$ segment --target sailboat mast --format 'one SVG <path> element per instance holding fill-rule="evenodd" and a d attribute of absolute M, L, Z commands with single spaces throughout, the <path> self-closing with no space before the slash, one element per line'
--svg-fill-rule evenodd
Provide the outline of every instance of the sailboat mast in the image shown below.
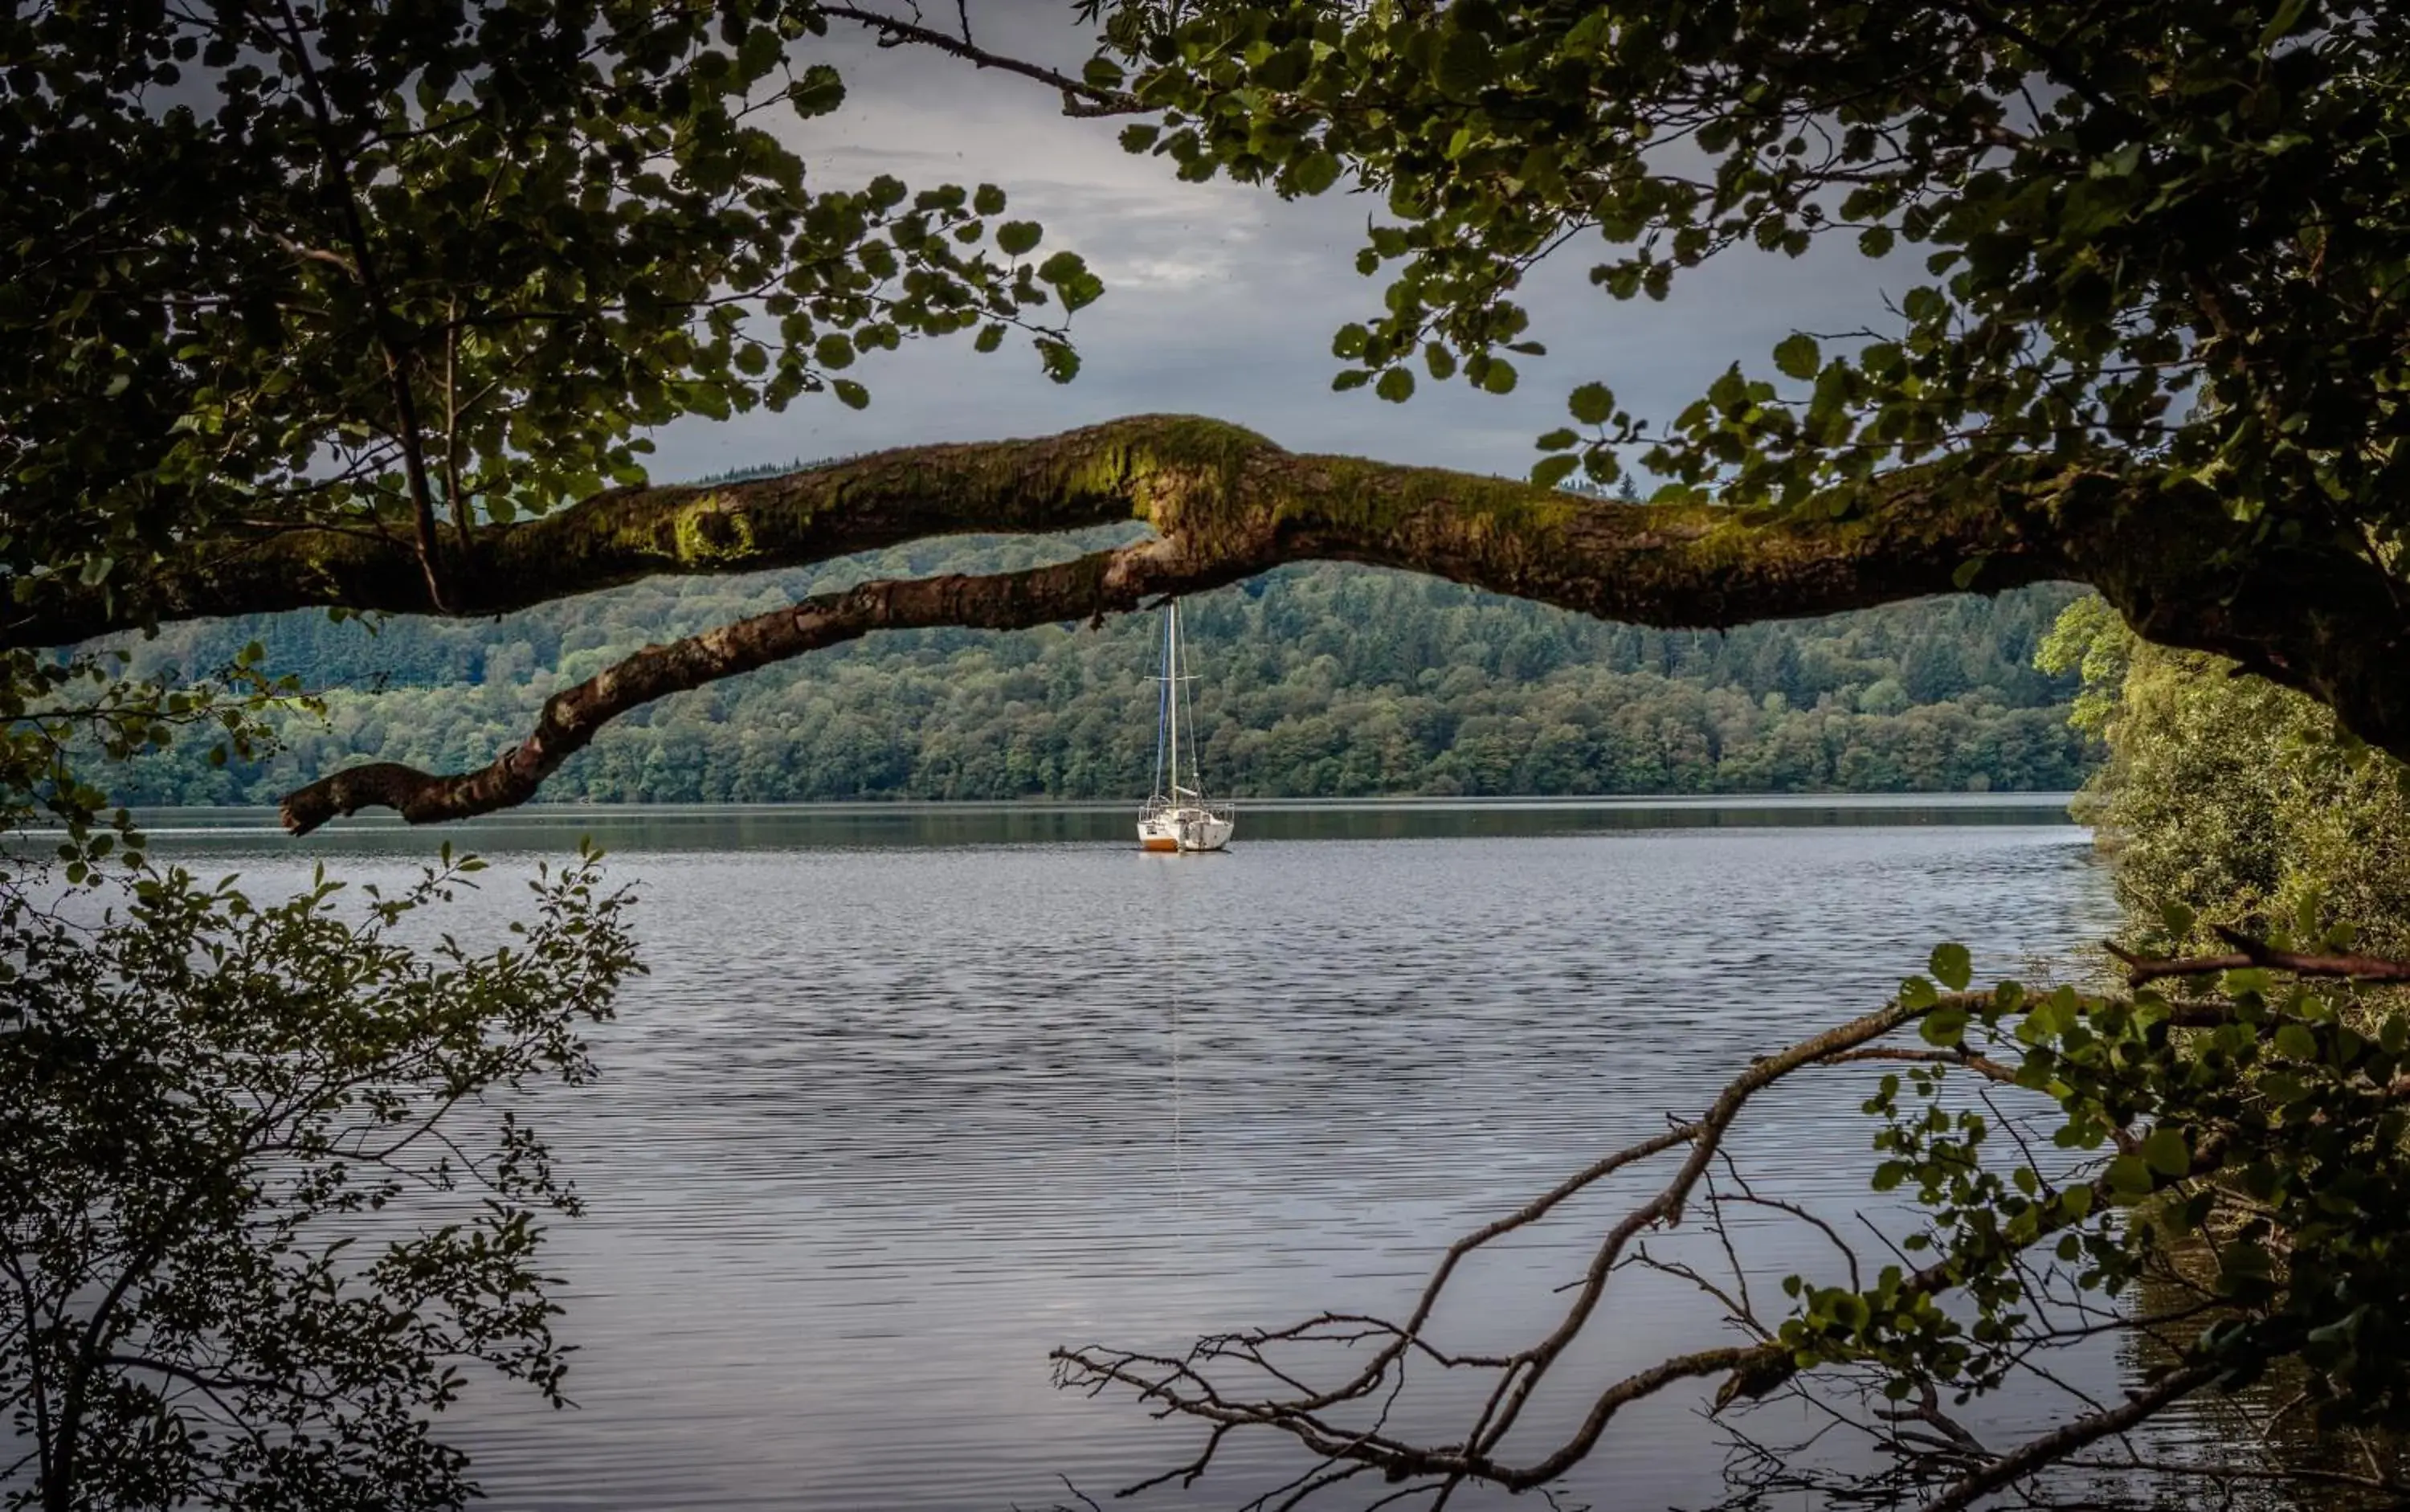
<path fill-rule="evenodd" d="M 1170 776 L 1170 795 L 1175 810 L 1180 807 L 1179 767 L 1180 763 L 1179 739 L 1180 726 L 1178 606 L 1176 599 L 1169 606 L 1167 626 L 1167 641 L 1166 685 L 1171 700 L 1169 723 Z"/>
<path fill-rule="evenodd" d="M 1159 794 L 1164 792 L 1166 741 L 1168 729 L 1173 714 L 1170 684 L 1169 678 L 1169 628 L 1167 622 L 1164 656 L 1158 678 L 1158 720 L 1157 741 L 1154 755 L 1154 792 Z"/>

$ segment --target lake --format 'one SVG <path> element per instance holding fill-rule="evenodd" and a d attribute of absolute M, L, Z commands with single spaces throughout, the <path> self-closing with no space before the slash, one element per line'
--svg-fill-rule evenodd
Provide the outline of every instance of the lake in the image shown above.
<path fill-rule="evenodd" d="M 2110 930 L 2114 908 L 2088 836 L 2057 797 L 1245 806 L 1237 847 L 1225 856 L 1139 852 L 1126 807 L 529 811 L 443 836 L 498 862 L 478 908 L 500 915 L 517 890 L 496 882 L 593 832 L 635 890 L 651 973 L 597 1038 L 601 1083 L 545 1097 L 544 1122 L 590 1213 L 555 1230 L 578 1411 L 485 1391 L 444 1426 L 475 1458 L 495 1506 L 538 1508 L 1046 1508 L 1082 1493 L 1108 1505 L 1237 1507 L 1296 1473 L 1298 1461 L 1235 1438 L 1211 1476 L 1111 1505 L 1111 1491 L 1193 1456 L 1201 1436 L 1125 1399 L 1054 1390 L 1047 1353 L 1058 1344 L 1178 1348 L 1207 1331 L 1302 1319 L 1323 1310 L 1401 1312 L 1446 1243 L 1615 1147 L 1694 1112 L 1751 1056 L 1879 1004 L 1938 939 L 1974 947 L 1979 976 L 2082 970 L 2083 948 Z M 1857 1111 L 1870 1072 L 1837 1069 L 1798 1081 L 1734 1149 L 1766 1186 L 1846 1223 L 1861 1208 L 1872 1123 Z M 365 880 L 436 844 L 437 835 L 341 825 L 297 844 L 261 814 L 152 815 L 162 855 L 246 873 L 256 894 L 298 879 L 312 861 Z M 1603 1509 L 1698 1503 L 1717 1492 L 1720 1451 L 1698 1398 L 1680 1395 L 1620 1419 L 1564 1488 Z M 1584 1205 L 1484 1262 L 1459 1339 L 1511 1344 L 1530 1337 L 1558 1304 L 1618 1199 Z M 1633 1272 L 1612 1292 L 1568 1387 L 1665 1354 L 1728 1342 L 1711 1304 Z M 1812 1230 L 1768 1221 L 1742 1233 L 1751 1270 L 1777 1279 L 1830 1251 Z M 1576 1389 L 1543 1397 L 1519 1445 L 1550 1439 L 1579 1416 Z M 2008 1431 L 2063 1404 L 2019 1400 L 1978 1420 Z M 2115 1382 L 2114 1359 L 2095 1359 L 2098 1389 Z"/>

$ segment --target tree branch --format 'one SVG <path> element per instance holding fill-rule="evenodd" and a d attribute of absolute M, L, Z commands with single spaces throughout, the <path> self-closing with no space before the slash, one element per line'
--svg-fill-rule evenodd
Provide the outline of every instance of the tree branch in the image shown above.
<path fill-rule="evenodd" d="M 1494 477 L 1285 451 L 1255 433 L 1213 420 L 1155 414 L 1033 440 L 900 448 L 797 473 L 717 486 L 648 486 L 610 490 L 530 521 L 476 529 L 461 560 L 448 615 L 484 618 L 659 575 L 723 574 L 803 566 L 924 537 L 972 532 L 1053 532 L 1137 518 L 1206 554 L 1226 549 L 1231 536 L 1273 536 L 1281 561 L 1326 558 L 1403 567 L 1609 617 L 1691 629 L 1850 609 L 1953 589 L 1953 574 L 1972 556 L 1986 558 L 1982 587 L 1997 589 L 2069 574 L 2073 566 L 2011 493 L 2065 494 L 2074 485 L 2027 481 L 2011 464 L 1897 473 L 1822 502 L 1853 516 L 1764 519 L 1704 504 L 1622 505 Z M 286 530 L 270 536 L 210 539 L 110 594 L 62 581 L 0 632 L 0 646 L 65 646 L 150 622 L 339 605 L 355 610 L 425 613 L 425 592 L 410 545 L 320 530 Z"/>
<path fill-rule="evenodd" d="M 2232 953 L 2161 959 L 2141 956 L 2106 940 L 2103 948 L 2127 967 L 2129 984 L 2138 985 L 2165 978 L 2207 975 L 2229 970 L 2260 967 L 2285 971 L 2299 976 L 2374 981 L 2410 981 L 2410 962 L 2364 955 L 2303 953 L 2277 949 L 2230 928 L 2214 925 L 2219 937 L 2237 948 Z"/>
<path fill-rule="evenodd" d="M 2055 1464 L 2100 1439 L 2125 1432 L 2215 1379 L 2221 1367 L 2206 1364 L 2194 1364 L 2174 1369 L 2119 1406 L 2075 1419 L 2033 1439 L 1955 1483 L 1924 1505 L 1922 1512 L 1956 1512 L 2040 1469 Z"/>
<path fill-rule="evenodd" d="M 1457 1241 L 1439 1260 L 1412 1312 L 1398 1322 L 1331 1313 L 1288 1328 L 1206 1339 L 1182 1358 L 1090 1347 L 1055 1350 L 1059 1384 L 1091 1391 L 1127 1387 L 1160 1416 L 1177 1415 L 1209 1426 L 1213 1437 L 1186 1473 L 1200 1471 L 1233 1429 L 1265 1429 L 1286 1434 L 1321 1460 L 1375 1469 L 1393 1481 L 1485 1482 L 1516 1491 L 1545 1488 L 1585 1459 L 1622 1410 L 1685 1383 L 1723 1374 L 1714 1411 L 1793 1386 L 1805 1369 L 1795 1339 L 1764 1339 L 1670 1356 L 1597 1389 L 1580 1423 L 1560 1442 L 1517 1461 L 1500 1452 L 1521 1407 L 1592 1316 L 1607 1277 L 1621 1268 L 1623 1250 L 1643 1232 L 1677 1224 L 1683 1208 L 1751 1098 L 1804 1068 L 1848 1062 L 1885 1037 L 1939 1009 L 1976 1010 L 1992 1001 L 1985 994 L 1953 994 L 1919 1008 L 1894 1003 L 1751 1063 L 1700 1117 L 1614 1152 L 1525 1207 Z M 1440 1298 L 1471 1251 L 1532 1223 L 1605 1177 L 1678 1149 L 1682 1163 L 1649 1199 L 1628 1210 L 1598 1241 L 1564 1315 L 1544 1337 L 1509 1355 L 1468 1355 L 1443 1351 L 1425 1336 Z M 1445 1369 L 1467 1368 L 1488 1374 L 1471 1425 L 1442 1442 L 1415 1442 L 1357 1426 L 1343 1409 L 1400 1387 L 1408 1352 Z M 2196 1383 L 2145 1392 L 2139 1407 L 2110 1409 L 1994 1459 L 1967 1441 L 1951 1446 L 1966 1470 L 1938 1505 L 1964 1506 L 1949 1498 L 1969 1485 L 1973 1495 L 2019 1480 L 2138 1418 L 2173 1400 Z M 1354 1347 L 1377 1341 L 1374 1354 L 1336 1386 L 1316 1388 L 1266 1357 L 1269 1347 Z M 1947 1253 L 1885 1285 L 1892 1298 L 1941 1300 L 1969 1284 L 1962 1257 Z M 1223 1389 L 1211 1374 L 1229 1365 L 1269 1375 L 1292 1394 L 1260 1399 Z M 2040 1212 L 2027 1246 L 2040 1244 L 2082 1219 L 2077 1208 L 2054 1202 Z M 2186 1177 L 2214 1172 L 2225 1162 L 2226 1136 L 2214 1130 L 2193 1144 Z M 2095 1212 L 2108 1205 L 2115 1190 L 2105 1170 L 2089 1184 Z"/>
<path fill-rule="evenodd" d="M 1124 90 L 1100 88 L 1057 70 L 978 47 L 971 39 L 966 9 L 962 12 L 962 35 L 958 37 L 912 22 L 848 5 L 820 6 L 820 14 L 853 22 L 879 34 L 882 45 L 907 43 L 929 47 L 969 62 L 980 68 L 992 68 L 1021 75 L 1061 91 L 1066 115 L 1090 117 L 1140 113 L 1149 109 Z"/>
<path fill-rule="evenodd" d="M 1612 1383 L 1593 1396 L 1582 1421 L 1559 1446 L 1526 1464 L 1501 1459 L 1501 1447 L 1533 1393 L 1592 1318 L 1627 1248 L 1646 1230 L 1677 1226 L 1733 1125 L 1755 1096 L 1806 1067 L 1830 1062 L 1942 1007 L 1970 1008 L 1989 1001 L 1985 995 L 1951 995 L 1921 1008 L 1894 1003 L 1756 1060 L 1728 1084 L 1703 1114 L 1604 1157 L 1515 1212 L 1455 1241 L 1435 1267 L 1412 1312 L 1399 1324 L 1328 1315 L 1288 1329 L 1205 1342 L 1185 1359 L 1089 1348 L 1053 1351 L 1064 1380 L 1096 1388 L 1111 1383 L 1128 1387 L 1165 1412 L 1191 1417 L 1219 1428 L 1265 1427 L 1289 1433 L 1320 1457 L 1374 1466 L 1395 1480 L 1417 1476 L 1476 1478 L 1517 1490 L 1546 1486 L 1586 1457 L 1618 1413 L 1680 1383 L 1714 1375 L 1730 1376 L 1716 1404 L 1770 1390 L 1793 1374 L 1793 1347 L 1781 1342 L 1712 1347 L 1666 1359 Z M 1596 1244 L 1563 1316 L 1541 1339 L 1509 1356 L 1476 1357 L 1440 1354 L 1424 1337 L 1441 1299 L 1471 1252 L 1543 1219 L 1562 1203 L 1629 1167 L 1684 1148 L 1680 1164 L 1652 1197 L 1623 1214 Z M 1411 1348 L 1434 1356 L 1443 1367 L 1470 1366 L 1495 1373 L 1472 1431 L 1447 1445 L 1416 1445 L 1375 1432 L 1350 1432 L 1325 1416 L 1328 1409 L 1365 1399 L 1382 1387 Z M 1384 1341 L 1377 1351 L 1340 1385 L 1321 1390 L 1307 1389 L 1271 1368 L 1261 1353 L 1265 1344 L 1352 1343 L 1375 1336 Z M 1249 1402 L 1223 1394 L 1196 1366 L 1200 1359 L 1237 1359 L 1289 1383 L 1296 1396 Z M 1909 1285 L 1938 1288 L 1947 1280 L 1938 1265 L 1909 1279 Z"/>
<path fill-rule="evenodd" d="M 436 777 L 398 763 L 380 763 L 346 769 L 295 792 L 282 803 L 283 822 L 296 836 L 370 806 L 393 808 L 413 824 L 467 818 L 526 802 L 546 778 L 613 719 L 666 694 L 751 670 L 879 630 L 941 626 L 1017 629 L 1132 609 L 1148 594 L 1231 581 L 1265 565 L 1236 555 L 1191 564 L 1171 543 L 1151 541 L 1052 566 L 996 575 L 878 581 L 813 598 L 663 647 L 647 647 L 598 676 L 547 699 L 535 730 L 523 742 L 482 770 L 455 777 Z"/>
<path fill-rule="evenodd" d="M 324 86 L 290 0 L 277 0 L 287 40 L 311 109 L 325 162 L 326 192 L 341 213 L 353 251 L 348 269 L 360 288 L 378 339 L 399 429 L 421 573 L 430 605 L 440 612 L 449 611 L 430 485 L 426 467 L 423 430 L 417 412 L 412 372 L 414 360 L 396 332 L 399 318 L 388 302 L 351 177 L 352 163 L 342 149 Z"/>
<path fill-rule="evenodd" d="M 608 491 L 529 522 L 478 527 L 459 552 L 445 611 L 485 617 L 657 575 L 728 574 L 802 566 L 929 536 L 976 532 L 1055 532 L 1126 519 L 1146 522 L 1177 549 L 1149 563 L 1150 591 L 1190 593 L 1294 560 L 1349 560 L 1420 572 L 1612 619 L 1667 628 L 1709 628 L 1849 610 L 1974 587 L 1989 592 L 2053 578 L 2092 583 L 2149 639 L 2224 655 L 2330 705 L 2369 742 L 2410 757 L 2410 623 L 2381 568 L 2336 547 L 2272 544 L 2234 550 L 2249 529 L 2228 520 L 2214 498 L 2146 471 L 2063 470 L 2031 458 L 1959 455 L 1837 487 L 1785 512 L 1743 511 L 1706 503 L 1619 504 L 1499 478 L 1286 451 L 1253 432 L 1209 419 L 1155 414 L 1026 441 L 902 448 L 810 471 L 719 487 L 637 487 Z M 161 620 L 327 606 L 410 613 L 427 606 L 420 560 L 410 545 L 331 530 L 292 530 L 205 542 L 113 592 L 51 581 L 0 632 L 0 645 L 54 647 Z M 766 663 L 733 647 L 774 644 L 754 621 L 635 659 L 622 681 L 655 697 Z M 1038 595 L 1017 618 L 960 621 L 999 627 L 1122 611 L 1136 601 L 1006 578 L 964 581 L 951 602 L 973 607 Z M 926 604 L 907 614 L 788 636 L 777 659 L 878 628 L 935 623 Z"/>

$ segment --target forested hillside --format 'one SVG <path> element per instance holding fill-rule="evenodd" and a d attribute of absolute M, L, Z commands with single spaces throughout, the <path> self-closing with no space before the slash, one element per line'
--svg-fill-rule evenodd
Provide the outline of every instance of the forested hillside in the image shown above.
<path fill-rule="evenodd" d="M 1938 600 L 1820 620 L 1693 634 L 1622 627 L 1419 577 L 1326 564 L 1285 569 L 1185 604 L 1208 782 L 1240 795 L 1601 793 L 2073 788 L 2095 757 L 2066 718 L 2076 679 L 2036 671 L 2033 651 L 2072 589 Z M 669 700 L 619 722 L 547 784 L 546 799 L 618 802 L 1140 796 L 1152 764 L 1156 623 L 1140 618 L 1002 635 L 951 630 L 888 634 Z M 180 626 L 136 648 L 138 665 L 207 670 L 258 638 L 277 667 L 302 669 L 326 694 L 327 720 L 286 717 L 282 752 L 219 769 L 181 752 L 136 763 L 128 798 L 147 803 L 267 803 L 316 776 L 368 757 L 445 770 L 482 764 L 523 734 L 542 699 L 635 649 L 869 574 L 996 570 L 1096 546 L 1102 538 L 1048 542 L 969 538 L 850 560 L 817 572 L 640 585 L 477 625 L 394 618 L 376 628 L 309 614 Z"/>

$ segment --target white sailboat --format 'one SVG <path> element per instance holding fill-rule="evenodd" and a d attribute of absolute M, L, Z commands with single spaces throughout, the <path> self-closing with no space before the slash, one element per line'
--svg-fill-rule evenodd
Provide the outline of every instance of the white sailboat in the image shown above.
<path fill-rule="evenodd" d="M 1166 610 L 1163 670 L 1159 677 L 1158 734 L 1154 792 L 1140 812 L 1137 827 L 1142 850 L 1152 851 L 1192 852 L 1218 851 L 1226 846 L 1236 825 L 1231 804 L 1209 802 L 1202 792 L 1196 749 L 1180 641 L 1177 601 Z M 1183 725 L 1190 725 L 1183 771 Z"/>

